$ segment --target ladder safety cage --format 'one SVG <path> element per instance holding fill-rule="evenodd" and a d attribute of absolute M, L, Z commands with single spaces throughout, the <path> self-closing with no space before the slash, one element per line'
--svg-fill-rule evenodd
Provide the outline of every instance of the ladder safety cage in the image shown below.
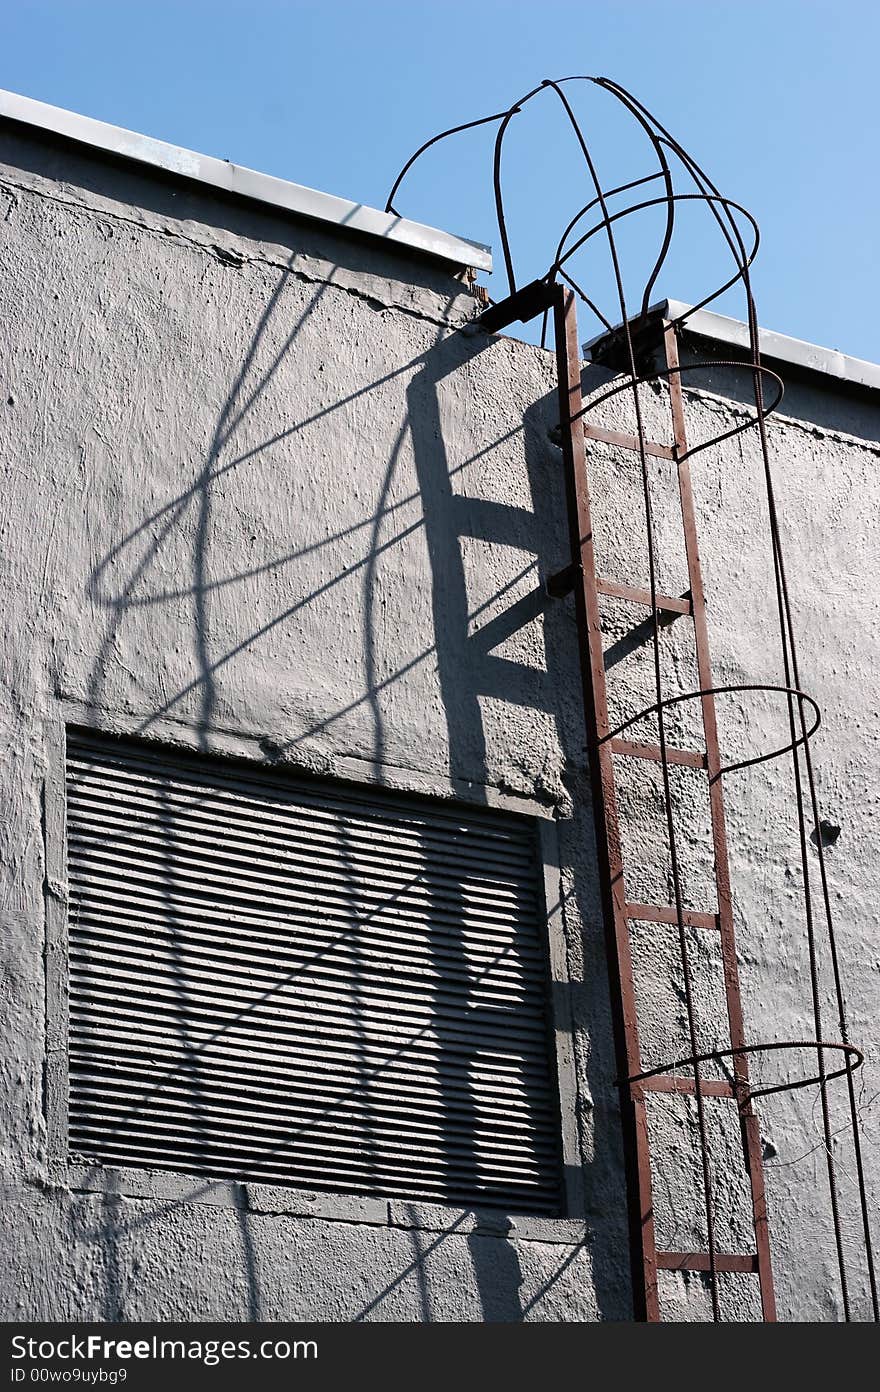
<path fill-rule="evenodd" d="M 482 311 L 477 324 L 490 334 L 542 316 L 541 344 L 553 330 L 571 563 L 546 581 L 549 596 L 574 598 L 615 1030 L 628 1184 L 634 1304 L 637 1319 L 660 1320 L 659 1271 L 701 1272 L 708 1278 L 713 1320 L 722 1319 L 719 1273 L 755 1276 L 764 1321 L 777 1319 L 761 1138 L 753 1098 L 818 1083 L 829 1197 L 844 1319 L 853 1318 L 827 1084 L 845 1076 L 862 1237 L 873 1319 L 880 1320 L 854 1075 L 864 1057 L 850 1041 L 820 825 L 820 813 L 809 742 L 819 723 L 819 707 L 801 687 L 790 597 L 782 548 L 765 420 L 782 400 L 783 383 L 760 360 L 758 323 L 749 270 L 758 246 L 758 226 L 745 208 L 722 195 L 702 168 L 636 98 L 609 78 L 571 77 L 542 82 L 505 111 L 443 132 L 421 147 L 400 172 L 391 197 L 416 159 L 437 142 L 478 125 L 498 122 L 494 154 L 494 201 L 510 294 Z M 725 774 L 786 755 L 791 757 L 802 874 L 813 1033 L 809 1039 L 752 1041 L 746 1039 L 737 957 L 723 787 Z M 696 454 L 746 430 L 757 430 L 766 495 L 782 664 L 781 683 L 714 684 L 690 462 Z M 505 216 L 501 173 L 504 138 L 512 119 L 543 92 L 557 99 L 583 155 L 591 196 L 568 223 L 546 275 L 518 288 Z M 671 244 L 677 206 L 690 199 L 707 207 L 733 260 L 733 274 L 686 312 L 702 308 L 739 283 L 745 292 L 749 346 L 744 358 L 682 363 L 678 352 L 683 319 L 660 319 L 650 298 Z M 657 1169 L 649 1138 L 647 1098 L 653 1093 L 683 1093 L 696 1103 L 705 1250 L 657 1250 L 652 1192 Z M 605 576 L 595 550 L 587 462 L 588 441 L 629 450 L 639 458 L 649 584 L 628 584 Z M 634 922 L 676 928 L 690 1052 L 646 1069 L 641 1057 L 635 981 Z M 637 903 L 628 899 L 615 758 L 653 761 L 660 769 L 671 878 L 671 903 Z M 658 165 L 654 173 L 607 190 L 601 185 L 591 150 L 568 98 L 569 83 L 591 83 L 619 102 L 646 136 Z M 609 715 L 600 595 L 645 609 L 651 632 L 654 701 L 613 727 Z M 753 1251 L 724 1251 L 717 1238 L 715 1183 L 705 1102 L 711 1097 L 736 1107 L 750 1199 Z M 685 907 L 670 775 L 673 765 L 706 775 L 715 905 L 702 911 Z M 781 747 L 722 766 L 714 698 L 721 693 L 777 692 L 787 711 L 789 738 Z M 735 367 L 751 376 L 754 408 L 742 423 L 689 447 L 682 378 L 705 367 Z M 719 945 L 730 1048 L 701 1050 L 687 929 L 710 932 Z M 685 594 L 667 595 L 657 586 L 658 554 L 648 459 L 668 464 L 679 502 L 688 584 Z M 614 228 L 619 219 L 653 206 L 665 211 L 665 232 L 636 314 L 629 313 Z M 616 328 L 570 274 L 570 257 L 596 235 L 605 238 L 616 291 Z M 683 620 L 692 625 L 698 684 L 694 691 L 666 694 L 661 667 L 661 630 Z M 583 402 L 576 301 L 580 300 L 604 327 L 600 359 L 620 380 Z M 751 1086 L 749 1056 L 773 1051 L 815 1052 L 816 1074 L 768 1086 Z M 680 702 L 697 702 L 701 719 L 703 750 L 677 748 L 667 737 L 667 712 Z M 651 440 L 645 428 L 639 388 L 648 383 L 664 383 L 670 414 L 670 442 Z M 606 428 L 589 419 L 598 406 L 622 392 L 632 400 L 634 432 Z M 839 1039 L 825 1039 L 820 984 L 820 947 L 830 959 Z M 612 211 L 609 199 L 653 183 L 663 191 Z M 626 737 L 631 727 L 650 715 L 656 721 L 657 743 Z M 689 180 L 686 193 L 675 190 L 671 157 Z M 705 1074 L 708 1062 L 731 1064 L 724 1080 Z M 813 831 L 819 872 L 809 863 L 807 839 Z M 596 221 L 570 241 L 590 212 Z M 747 247 L 740 220 L 752 230 L 752 245 Z"/>

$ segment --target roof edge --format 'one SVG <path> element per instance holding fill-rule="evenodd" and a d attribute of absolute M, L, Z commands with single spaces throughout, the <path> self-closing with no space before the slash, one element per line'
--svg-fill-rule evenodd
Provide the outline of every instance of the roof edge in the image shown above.
<path fill-rule="evenodd" d="M 769 330 L 759 329 L 759 344 L 762 357 L 809 375 L 817 374 L 841 385 L 869 391 L 880 391 L 880 365 Z M 749 349 L 749 332 L 747 323 L 704 309 L 693 310 L 686 303 L 667 299 L 650 306 L 648 313 L 653 318 L 681 320 L 684 329 L 698 337 L 725 344 L 741 351 Z M 593 348 L 607 338 L 607 333 L 602 333 L 583 345 L 584 354 L 589 357 Z"/>
<path fill-rule="evenodd" d="M 0 118 L 69 139 L 81 145 L 196 182 L 283 211 L 424 253 L 458 267 L 465 266 L 488 272 L 492 269 L 492 249 L 479 243 L 354 202 L 90 118 L 0 88 Z"/>

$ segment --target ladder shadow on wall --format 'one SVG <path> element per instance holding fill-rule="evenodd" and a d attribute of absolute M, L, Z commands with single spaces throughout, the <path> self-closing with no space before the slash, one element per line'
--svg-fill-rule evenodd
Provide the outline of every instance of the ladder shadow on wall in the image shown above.
<path fill-rule="evenodd" d="M 473 781 L 472 797 L 494 779 L 479 698 L 483 697 L 546 713 L 555 725 L 576 813 L 567 812 L 560 831 L 579 850 L 569 861 L 580 866 L 578 882 L 568 887 L 569 934 L 580 938 L 584 961 L 574 970 L 573 1009 L 579 1032 L 590 1041 L 589 1060 L 578 1060 L 590 1088 L 581 1101 L 593 1132 L 591 1157 L 584 1172 L 591 1213 L 601 1214 L 591 1252 L 598 1310 L 604 1318 L 627 1318 L 630 1308 L 625 1206 L 613 1084 L 614 1060 L 583 735 L 567 606 L 546 599 L 540 576 L 566 563 L 560 451 L 549 440 L 556 407 L 553 394 L 526 410 L 523 435 L 524 461 L 534 510 L 454 493 L 438 395 L 442 382 L 496 342 L 440 331 L 433 348 L 373 383 L 373 388 L 410 373 L 402 435 L 410 431 L 430 568 L 433 638 L 452 770 Z M 312 592 L 240 637 L 232 647 L 217 655 L 210 650 L 211 534 L 212 488 L 218 475 L 245 466 L 260 449 L 225 458 L 242 421 L 295 347 L 298 334 L 329 288 L 321 285 L 264 372 L 256 367 L 263 339 L 279 308 L 287 275 L 284 271 L 260 319 L 250 347 L 220 415 L 206 459 L 192 486 L 153 514 L 103 558 L 91 576 L 90 592 L 112 614 L 93 666 L 89 701 L 96 710 L 105 705 L 103 685 L 116 637 L 131 605 L 179 601 L 181 593 L 143 598 L 139 588 L 161 558 L 163 543 L 191 507 L 197 511 L 192 560 L 193 652 L 197 676 L 142 721 L 141 732 L 198 692 L 202 747 L 208 751 L 216 712 L 218 670 L 278 626 L 291 622 L 314 597 Z M 535 586 L 473 632 L 460 542 L 463 536 L 534 551 Z M 522 1275 L 514 1243 L 473 1234 L 467 1241 L 484 1319 L 520 1320 L 541 1300 L 541 1289 L 524 1302 L 520 1290 Z M 369 546 L 357 563 L 366 577 L 362 651 L 369 684 L 360 700 L 371 711 L 375 764 L 384 762 L 385 740 L 380 694 L 403 674 L 380 676 L 370 583 L 378 554 L 392 549 L 398 539 L 379 541 L 381 518 L 390 510 L 386 478 L 369 533 Z M 547 670 L 541 671 L 497 656 L 493 650 L 523 626 L 544 617 Z M 263 1301 L 247 1212 L 236 1210 L 248 1287 L 248 1318 L 260 1318 Z M 429 1243 L 415 1253 L 424 1318 L 431 1318 Z M 189 1007 L 183 943 L 178 976 L 181 1036 L 186 1050 Z M 296 747 L 312 730 L 285 746 L 272 746 L 272 755 L 296 763 Z M 125 570 L 134 567 L 115 595 L 106 591 L 108 578 Z M 116 1310 L 119 1256 L 114 1254 L 110 1307 Z M 572 1260 L 561 1247 L 558 1272 L 546 1282 L 548 1289 Z M 293 564 L 300 553 L 295 549 L 265 564 Z M 264 450 L 302 427 L 300 422 L 259 447 Z M 326 416 L 348 404 L 345 398 L 317 413 Z M 145 548 L 139 562 L 126 561 L 137 543 Z M 331 713 L 320 724 L 326 728 L 340 713 Z M 193 1090 L 193 1107 L 198 1109 L 198 1083 Z M 397 450 L 389 465 L 389 479 L 396 466 Z M 113 1246 L 116 1224 L 107 1224 Z M 546 541 L 553 555 L 540 554 Z"/>
<path fill-rule="evenodd" d="M 577 1042 L 589 1041 L 588 1057 L 577 1050 L 578 1077 L 587 1083 L 579 1092 L 578 1107 L 584 1162 L 577 1184 L 583 1184 L 592 1231 L 591 1273 L 598 1313 L 603 1320 L 631 1318 L 628 1238 L 611 1014 L 582 711 L 580 705 L 576 634 L 568 604 L 548 598 L 545 577 L 569 563 L 561 451 L 552 439 L 559 417 L 555 391 L 525 408 L 522 419 L 522 456 L 532 508 L 456 494 L 453 487 L 454 467 L 446 452 L 439 392 L 445 380 L 480 354 L 502 349 L 503 340 L 456 335 L 438 344 L 408 388 L 408 414 L 424 516 L 430 566 L 437 666 L 448 733 L 450 769 L 474 782 L 473 794 L 498 780 L 498 765 L 487 742 L 480 702 L 484 697 L 550 716 L 562 756 L 562 786 L 552 792 L 538 782 L 520 791 L 555 805 L 564 860 L 573 874 L 562 890 L 571 986 L 556 982 L 553 989 L 568 991 L 570 1000 L 557 1004 L 556 1019 L 572 1018 Z M 505 595 L 499 612 L 474 631 L 461 538 L 533 553 L 532 587 L 515 600 Z M 492 1265 L 491 1244 L 473 1242 L 472 1254 L 486 1318 L 524 1319 L 577 1255 L 564 1248 L 554 1275 L 526 1302 L 512 1288 L 500 1296 L 504 1314 L 489 1315 L 499 1295 L 499 1272 Z M 536 620 L 543 624 L 545 668 L 522 665 L 494 652 L 510 637 Z M 602 368 L 587 370 L 594 387 L 609 376 Z M 592 1132 L 586 1160 L 585 1130 Z M 632 646 L 640 645 L 641 634 L 632 634 Z"/>

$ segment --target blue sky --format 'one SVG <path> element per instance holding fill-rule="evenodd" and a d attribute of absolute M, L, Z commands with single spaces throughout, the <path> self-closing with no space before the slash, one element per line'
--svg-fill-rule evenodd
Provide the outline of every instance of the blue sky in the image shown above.
<path fill-rule="evenodd" d="M 17 0 L 4 13 L 0 85 L 42 100 L 379 207 L 401 163 L 424 138 L 447 126 L 504 108 L 543 78 L 579 73 L 612 77 L 635 93 L 708 170 L 716 184 L 756 215 L 763 236 L 754 276 L 761 320 L 766 326 L 865 358 L 880 361 L 877 290 L 880 7 L 875 0 L 700 0 L 544 0 L 543 4 L 501 0 L 321 0 L 210 0 Z M 546 270 L 560 226 L 587 198 L 570 138 L 543 98 L 512 132 L 505 171 L 520 278 Z M 491 197 L 491 129 L 442 147 L 404 186 L 396 204 L 407 215 L 498 246 Z M 692 302 L 726 275 L 728 265 L 706 219 L 683 215 L 671 263 L 657 293 Z M 583 85 L 582 110 L 605 183 L 620 182 L 650 169 L 604 95 Z M 633 282 L 657 245 L 651 216 L 628 229 L 624 249 Z M 613 312 L 607 269 L 596 257 L 579 269 L 603 306 Z M 499 254 L 490 288 L 497 298 L 504 292 Z M 718 307 L 741 317 L 741 302 L 728 299 Z"/>

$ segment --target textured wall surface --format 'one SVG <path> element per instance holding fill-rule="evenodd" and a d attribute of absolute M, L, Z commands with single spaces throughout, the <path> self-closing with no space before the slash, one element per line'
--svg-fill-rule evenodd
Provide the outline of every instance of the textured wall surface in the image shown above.
<path fill-rule="evenodd" d="M 0 407 L 4 789 L 0 830 L 3 1021 L 0 1048 L 1 1164 L 5 1318 L 536 1320 L 626 1319 L 631 1314 L 624 1185 L 572 602 L 547 600 L 541 580 L 568 561 L 552 356 L 517 341 L 473 332 L 474 299 L 444 269 L 5 132 L 0 153 L 1 312 L 9 349 Z M 198 749 L 480 802 L 494 800 L 556 817 L 574 1046 L 585 1209 L 580 1221 L 507 1219 L 458 1211 L 133 1174 L 72 1175 L 54 1150 L 45 1085 L 47 1051 L 64 1047 L 47 1020 L 46 906 L 66 899 L 63 865 L 47 854 L 57 781 L 58 731 L 66 719 Z M 815 746 L 824 814 L 843 829 L 828 854 L 854 1038 L 871 1052 L 880 1012 L 877 826 L 878 809 L 876 463 L 868 405 L 850 436 L 842 403 L 812 393 L 807 422 L 780 417 L 772 428 L 806 685 L 828 712 Z M 798 862 L 787 769 L 773 763 L 728 778 L 726 791 L 747 1028 L 755 1038 L 800 1037 L 811 1031 Z M 694 463 L 717 682 L 780 681 L 757 450 L 747 434 Z M 790 1319 L 839 1316 L 817 1112 L 812 1089 L 761 1104 L 780 1309 Z M 703 1246 L 691 1103 L 669 1095 L 656 1105 L 658 1241 L 676 1250 Z M 634 458 L 604 445 L 590 451 L 601 571 L 638 584 L 648 580 Z M 636 973 L 646 1063 L 686 1051 L 680 983 L 670 936 L 641 932 Z M 668 902 L 668 869 L 653 767 L 622 770 L 630 898 Z M 627 605 L 605 602 L 610 701 L 621 714 L 651 701 L 650 650 Z M 720 1242 L 750 1246 L 736 1124 L 714 1104 Z M 723 756 L 735 758 L 785 741 L 784 710 L 761 696 L 719 702 Z M 704 786 L 685 768 L 676 772 L 676 806 L 691 906 L 710 893 Z M 681 592 L 683 547 L 663 461 L 652 461 L 664 590 Z M 713 945 L 695 935 L 703 1043 L 723 1041 Z M 708 390 L 687 392 L 692 438 L 736 422 L 744 408 Z M 840 1137 L 843 1199 L 857 1313 L 866 1314 L 846 1135 Z M 672 690 L 696 687 L 686 624 L 665 631 L 663 659 Z M 669 1275 L 663 1293 L 671 1317 L 705 1317 L 705 1281 Z M 876 1209 L 879 1073 L 871 1062 L 859 1083 Z M 734 1317 L 755 1315 L 755 1281 L 725 1277 L 723 1306 Z M 768 1055 L 754 1070 L 769 1083 L 810 1067 L 803 1057 Z M 651 434 L 670 435 L 661 389 L 645 397 Z M 682 706 L 671 735 L 697 739 L 692 707 Z M 626 429 L 628 412 L 619 398 L 605 421 Z M 587 389 L 608 379 L 592 368 Z"/>

